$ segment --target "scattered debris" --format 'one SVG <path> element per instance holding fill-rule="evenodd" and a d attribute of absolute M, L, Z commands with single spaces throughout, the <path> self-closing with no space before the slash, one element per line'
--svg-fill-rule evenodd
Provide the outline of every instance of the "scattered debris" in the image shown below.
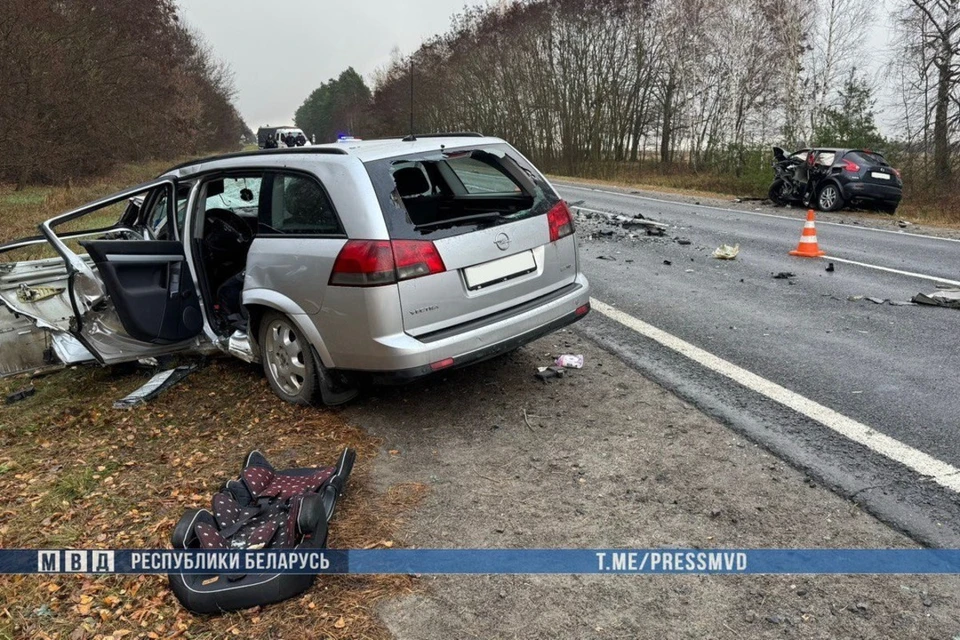
<path fill-rule="evenodd" d="M 860 295 L 854 295 L 848 297 L 848 301 L 858 301 L 864 299 L 864 296 Z"/>
<path fill-rule="evenodd" d="M 574 355 L 565 354 L 558 357 L 555 362 L 558 367 L 567 368 L 579 369 L 583 368 L 585 360 L 583 355 L 578 354 Z"/>
<path fill-rule="evenodd" d="M 64 287 L 54 287 L 44 286 L 30 287 L 25 284 L 21 284 L 17 291 L 17 297 L 20 302 L 38 302 L 56 296 L 65 291 Z"/>
<path fill-rule="evenodd" d="M 830 272 L 831 273 L 835 271 L 835 267 L 833 262 L 829 262 L 825 270 L 826 272 Z"/>
<path fill-rule="evenodd" d="M 663 264 L 667 266 L 671 266 L 672 265 L 672 261 L 668 260 L 663 260 Z"/>
<path fill-rule="evenodd" d="M 149 381 L 140 388 L 123 398 L 114 402 L 113 409 L 127 409 L 144 404 L 187 377 L 191 373 L 198 368 L 194 365 L 187 365 L 161 372 L 151 377 Z"/>
<path fill-rule="evenodd" d="M 791 272 L 780 272 L 773 275 L 773 279 L 788 280 L 796 277 L 796 274 Z"/>
<path fill-rule="evenodd" d="M 535 377 L 544 382 L 554 378 L 563 378 L 565 374 L 565 370 L 560 367 L 552 366 L 550 367 L 539 367 Z"/>
<path fill-rule="evenodd" d="M 600 260 L 612 261 L 616 261 L 616 257 L 600 255 L 596 257 Z"/>
<path fill-rule="evenodd" d="M 875 304 L 883 304 L 888 300 L 879 298 L 873 297 L 866 297 L 865 299 Z"/>
<path fill-rule="evenodd" d="M 713 252 L 713 257 L 718 259 L 729 260 L 734 260 L 739 253 L 739 244 L 731 246 L 723 244 Z"/>
<path fill-rule="evenodd" d="M 678 244 L 686 246 L 692 244 L 691 240 L 684 238 L 677 238 L 675 239 Z"/>
<path fill-rule="evenodd" d="M 960 289 L 944 289 L 933 293 L 928 294 L 920 293 L 912 298 L 912 302 L 923 305 L 937 306 L 960 309 Z"/>
<path fill-rule="evenodd" d="M 6 397 L 6 404 L 13 404 L 35 395 L 36 391 L 35 387 L 31 385 L 9 394 Z"/>
<path fill-rule="evenodd" d="M 686 268 L 685 273 L 693 273 L 695 272 L 694 269 L 687 269 Z"/>
<path fill-rule="evenodd" d="M 905 228 L 912 225 L 913 224 L 909 222 L 904 220 L 899 220 L 897 225 L 901 228 Z"/>

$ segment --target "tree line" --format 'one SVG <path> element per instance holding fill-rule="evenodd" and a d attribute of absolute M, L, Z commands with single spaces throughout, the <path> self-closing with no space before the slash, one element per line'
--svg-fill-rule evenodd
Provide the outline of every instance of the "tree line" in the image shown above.
<path fill-rule="evenodd" d="M 181 22 L 173 0 L 0 0 L 0 182 L 14 182 L 21 185 L 33 182 L 54 183 L 103 172 L 118 163 L 192 155 L 236 147 L 246 129 L 233 104 L 234 91 L 230 69 L 216 60 L 200 38 Z"/>
<path fill-rule="evenodd" d="M 777 144 L 789 149 L 810 145 L 863 147 L 882 151 L 907 170 L 908 183 L 941 194 L 952 190 L 960 114 L 960 9 L 960 0 L 910 0 L 893 16 L 876 16 L 872 0 L 517 0 L 469 10 L 455 18 L 449 30 L 377 72 L 369 99 L 357 90 L 347 104 L 354 126 L 333 117 L 327 128 L 368 136 L 408 134 L 412 111 L 417 132 L 473 130 L 506 138 L 548 171 L 587 176 L 634 175 L 650 172 L 724 173 L 758 189 L 769 183 L 770 145 Z M 870 25 L 887 17 L 900 35 L 895 52 L 880 51 L 868 38 Z M 885 99 L 895 103 L 877 107 L 878 82 L 858 65 L 884 55 Z M 878 108 L 903 114 L 899 127 L 885 138 L 875 122 Z"/>

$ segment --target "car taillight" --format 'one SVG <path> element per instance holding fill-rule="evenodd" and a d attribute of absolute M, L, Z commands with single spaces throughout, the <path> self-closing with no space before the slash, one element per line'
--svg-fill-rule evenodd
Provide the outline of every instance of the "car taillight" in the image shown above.
<path fill-rule="evenodd" d="M 844 159 L 843 162 L 844 170 L 853 173 L 858 173 L 860 170 L 860 166 L 848 159 Z"/>
<path fill-rule="evenodd" d="M 890 170 L 895 174 L 898 179 L 902 180 L 901 172 L 897 169 L 891 167 Z"/>
<path fill-rule="evenodd" d="M 565 201 L 559 201 L 547 214 L 551 242 L 556 241 L 562 238 L 574 234 L 574 228 L 573 221 L 568 207 Z"/>
<path fill-rule="evenodd" d="M 394 256 L 399 281 L 439 273 L 446 271 L 444 263 L 434 243 L 430 241 L 408 240 L 396 240 L 392 242 Z"/>
<path fill-rule="evenodd" d="M 350 240 L 342 248 L 335 261 L 329 284 L 339 286 L 377 286 L 395 283 L 399 281 L 445 271 L 445 266 L 433 242 L 429 241 L 405 240 L 390 241 L 380 240 Z"/>

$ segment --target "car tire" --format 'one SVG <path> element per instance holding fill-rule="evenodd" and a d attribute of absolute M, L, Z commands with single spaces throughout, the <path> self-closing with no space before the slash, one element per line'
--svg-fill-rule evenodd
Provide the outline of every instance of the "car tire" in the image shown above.
<path fill-rule="evenodd" d="M 288 316 L 275 312 L 267 312 L 260 322 L 259 342 L 264 373 L 272 390 L 285 401 L 299 405 L 310 406 L 315 404 L 318 390 L 318 375 L 310 344 L 296 325 Z"/>
<path fill-rule="evenodd" d="M 785 183 L 784 179 L 776 179 L 769 188 L 768 194 L 768 198 L 775 206 L 785 206 L 789 203 L 787 199 L 783 198 L 783 194 L 782 194 Z"/>
<path fill-rule="evenodd" d="M 845 205 L 840 187 L 834 183 L 830 182 L 819 189 L 817 196 L 817 204 L 819 209 L 823 211 L 838 211 Z"/>

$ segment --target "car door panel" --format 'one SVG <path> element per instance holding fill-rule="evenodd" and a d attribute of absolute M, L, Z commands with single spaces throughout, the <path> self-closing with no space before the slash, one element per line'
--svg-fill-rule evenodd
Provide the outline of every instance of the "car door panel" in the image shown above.
<path fill-rule="evenodd" d="M 183 341 L 196 336 L 202 329 L 202 317 L 199 300 L 193 281 L 187 268 L 182 244 L 177 241 L 129 241 L 107 240 L 82 243 L 98 268 L 101 280 L 127 334 L 132 338 L 153 344 L 169 344 Z"/>
<path fill-rule="evenodd" d="M 59 257 L 0 264 L 0 304 L 11 313 L 0 312 L 0 342 L 16 333 L 24 337 L 21 353 L 0 357 L 0 375 L 34 369 L 56 359 L 65 364 L 95 359 L 107 365 L 186 350 L 202 350 L 207 345 L 201 336 L 203 321 L 195 285 L 180 241 L 143 239 L 140 202 L 163 191 L 171 204 L 177 185 L 171 178 L 164 178 L 117 193 L 41 223 L 41 237 L 23 239 L 0 247 L 0 254 L 44 243 L 53 248 Z M 77 231 L 63 225 L 90 216 L 89 226 L 100 227 L 99 217 L 106 208 L 122 204 L 131 201 L 114 226 Z M 28 330 L 22 318 L 27 318 L 37 330 Z"/>

